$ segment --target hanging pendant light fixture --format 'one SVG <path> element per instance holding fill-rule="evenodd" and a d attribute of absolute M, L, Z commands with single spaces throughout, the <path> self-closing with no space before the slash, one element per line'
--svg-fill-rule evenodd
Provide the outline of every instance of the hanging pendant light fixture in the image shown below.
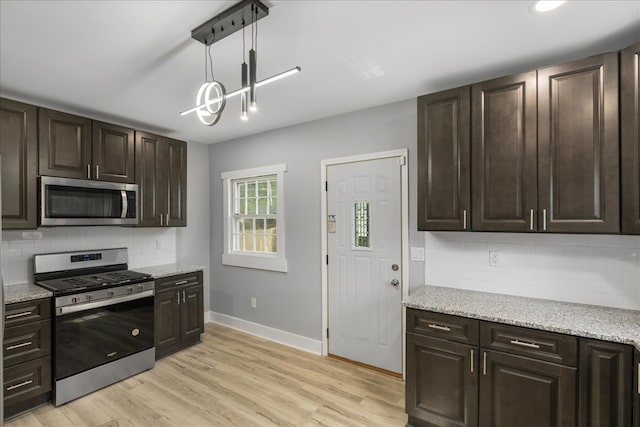
<path fill-rule="evenodd" d="M 257 80 L 257 21 L 269 15 L 268 8 L 259 0 L 244 0 L 212 18 L 192 31 L 192 37 L 205 45 L 205 81 L 197 92 L 196 101 L 196 106 L 180 113 L 182 116 L 195 112 L 202 123 L 210 127 L 217 123 L 226 104 L 227 100 L 237 95 L 241 95 L 241 120 L 248 120 L 247 106 L 250 111 L 257 111 L 256 89 L 299 72 L 301 68 L 297 66 L 260 81 Z M 241 66 L 241 88 L 227 94 L 223 84 L 213 79 L 213 65 L 210 50 L 212 44 L 241 29 L 243 30 L 243 62 Z M 249 61 L 248 68 L 245 59 L 245 47 L 244 30 L 247 22 L 251 22 L 252 28 L 252 47 L 249 53 Z M 208 52 L 211 69 L 211 81 L 208 80 L 206 56 Z"/>

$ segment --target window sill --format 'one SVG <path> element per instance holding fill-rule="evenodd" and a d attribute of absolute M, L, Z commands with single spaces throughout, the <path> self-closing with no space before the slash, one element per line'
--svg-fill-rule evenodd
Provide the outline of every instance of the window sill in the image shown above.
<path fill-rule="evenodd" d="M 222 264 L 226 265 L 257 269 L 281 272 L 287 272 L 288 268 L 286 259 L 272 257 L 270 256 L 251 255 L 239 254 L 222 254 Z"/>

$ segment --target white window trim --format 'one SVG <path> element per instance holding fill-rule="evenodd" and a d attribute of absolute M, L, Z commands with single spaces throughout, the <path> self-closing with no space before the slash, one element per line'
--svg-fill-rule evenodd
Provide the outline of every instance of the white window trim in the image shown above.
<path fill-rule="evenodd" d="M 284 200 L 285 196 L 284 185 L 284 174 L 287 170 L 286 163 L 268 166 L 232 171 L 222 172 L 221 177 L 223 184 L 224 228 L 224 251 L 222 255 L 222 264 L 226 265 L 258 269 L 282 272 L 287 272 L 288 268 L 285 249 L 285 223 Z M 278 218 L 277 223 L 277 240 L 278 254 L 233 252 L 232 247 L 232 235 L 233 229 L 231 222 L 233 216 L 232 185 L 232 180 L 256 177 L 266 175 L 277 175 L 277 184 L 278 188 L 277 205 Z"/>

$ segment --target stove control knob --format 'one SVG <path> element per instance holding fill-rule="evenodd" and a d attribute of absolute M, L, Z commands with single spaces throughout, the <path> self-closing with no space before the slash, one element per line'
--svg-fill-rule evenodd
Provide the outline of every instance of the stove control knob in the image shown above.
<path fill-rule="evenodd" d="M 108 297 L 113 297 L 115 296 L 115 292 L 111 290 L 109 291 L 108 292 Z"/>
<path fill-rule="evenodd" d="M 137 288 L 139 292 L 140 291 L 144 291 L 144 286 L 143 284 L 139 284 Z"/>
<path fill-rule="evenodd" d="M 77 297 L 72 297 L 71 300 L 72 303 L 77 303 L 79 302 L 79 298 Z"/>
<path fill-rule="evenodd" d="M 133 287 L 127 287 L 127 293 L 133 293 Z"/>
<path fill-rule="evenodd" d="M 86 295 L 86 300 L 89 301 L 91 301 L 93 299 L 93 295 L 89 294 Z"/>

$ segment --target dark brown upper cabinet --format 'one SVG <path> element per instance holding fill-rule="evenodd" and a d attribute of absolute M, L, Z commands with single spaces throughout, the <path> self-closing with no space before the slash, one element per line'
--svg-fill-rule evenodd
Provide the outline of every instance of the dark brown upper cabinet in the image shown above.
<path fill-rule="evenodd" d="M 621 98 L 620 102 L 621 108 L 621 157 L 622 233 L 627 234 L 640 234 L 640 90 L 640 43 L 637 43 L 621 51 L 621 68 L 620 72 L 621 80 Z"/>
<path fill-rule="evenodd" d="M 617 52 L 596 56 L 583 60 L 538 70 L 538 207 L 540 211 L 538 226 L 541 231 L 576 233 L 620 233 L 619 152 L 618 61 Z"/>
<path fill-rule="evenodd" d="M 537 126 L 536 71 L 496 79 L 472 85 L 471 99 L 472 144 L 472 230 L 477 231 L 498 231 L 521 232 L 536 231 L 538 227 L 534 218 L 537 208 Z"/>
<path fill-rule="evenodd" d="M 2 159 L 2 229 L 35 229 L 37 225 L 37 184 L 36 180 L 37 172 L 37 107 L 6 99 L 0 97 L 0 155 Z"/>
<path fill-rule="evenodd" d="M 56 111 L 39 108 L 39 146 L 40 154 L 39 175 L 131 183 L 135 183 L 134 166 L 134 133 L 132 129 L 97 121 Z"/>
<path fill-rule="evenodd" d="M 135 178 L 134 169 L 135 165 L 134 158 L 134 130 L 113 124 L 93 121 L 92 127 L 93 131 L 92 147 L 93 171 L 93 178 L 101 180 L 126 183 L 135 183 Z"/>
<path fill-rule="evenodd" d="M 144 132 L 136 132 L 135 136 L 136 156 L 136 182 L 139 186 L 139 221 L 138 226 L 186 226 L 186 173 L 187 151 L 185 142 L 162 137 Z"/>
<path fill-rule="evenodd" d="M 39 175 L 84 179 L 91 179 L 91 120 L 82 117 L 47 109 L 39 108 Z"/>
<path fill-rule="evenodd" d="M 469 230 L 470 224 L 470 87 L 459 88 L 419 97 L 418 104 L 418 230 Z"/>

